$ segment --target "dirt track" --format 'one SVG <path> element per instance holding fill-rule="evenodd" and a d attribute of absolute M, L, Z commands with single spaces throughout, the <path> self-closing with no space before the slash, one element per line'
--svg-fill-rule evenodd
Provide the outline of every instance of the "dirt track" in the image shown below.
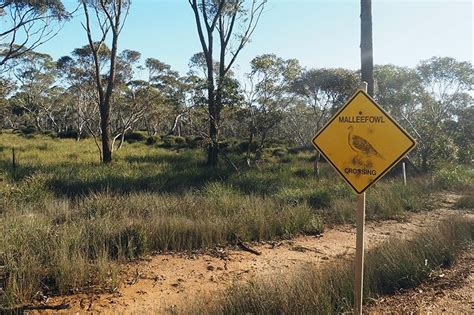
<path fill-rule="evenodd" d="M 162 313 L 173 310 L 178 310 L 183 306 L 193 302 L 198 297 L 212 298 L 215 293 L 222 290 L 235 281 L 243 281 L 257 275 L 287 272 L 297 266 L 311 265 L 315 266 L 352 255 L 355 249 L 355 227 L 345 225 L 328 230 L 321 236 L 303 236 L 287 241 L 252 244 L 252 248 L 261 252 L 260 257 L 238 249 L 218 248 L 202 252 L 173 253 L 153 255 L 123 266 L 124 279 L 119 289 L 113 294 L 83 294 L 50 298 L 48 304 L 68 303 L 70 307 L 63 313 L 134 313 L 138 314 L 149 313 Z M 451 195 L 442 209 L 436 211 L 413 214 L 407 222 L 388 221 L 368 223 L 366 227 L 366 242 L 368 249 L 390 237 L 408 237 L 422 228 L 431 226 L 444 217 L 461 211 L 450 210 L 453 199 Z M 473 216 L 473 212 L 462 211 L 466 215 Z"/>

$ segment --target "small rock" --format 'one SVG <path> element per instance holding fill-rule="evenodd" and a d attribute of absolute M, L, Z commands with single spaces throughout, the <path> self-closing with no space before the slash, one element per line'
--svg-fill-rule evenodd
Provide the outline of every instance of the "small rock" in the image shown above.
<path fill-rule="evenodd" d="M 212 271 L 216 268 L 213 267 L 215 266 L 209 265 L 207 266 L 207 270 Z"/>

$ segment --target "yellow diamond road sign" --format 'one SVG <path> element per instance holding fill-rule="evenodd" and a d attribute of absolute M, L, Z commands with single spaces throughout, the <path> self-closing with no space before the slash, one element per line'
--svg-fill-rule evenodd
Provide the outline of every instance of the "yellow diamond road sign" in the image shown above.
<path fill-rule="evenodd" d="M 331 119 L 317 134 L 313 139 L 314 145 L 353 188 L 359 194 L 363 192 L 386 173 L 415 146 L 415 140 L 393 120 L 372 98 L 360 89 L 351 98 Z"/>

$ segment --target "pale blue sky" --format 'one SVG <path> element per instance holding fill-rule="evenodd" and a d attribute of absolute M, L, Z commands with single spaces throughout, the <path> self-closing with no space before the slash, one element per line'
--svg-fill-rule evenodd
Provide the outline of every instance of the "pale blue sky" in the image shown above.
<path fill-rule="evenodd" d="M 249 61 L 258 54 L 273 53 L 284 58 L 297 58 L 304 67 L 343 67 L 357 70 L 360 65 L 359 47 L 360 35 L 360 0 L 269 0 L 265 11 L 249 45 L 244 49 L 237 62 L 237 72 L 241 75 L 249 70 Z M 473 2 L 466 0 L 414 0 L 410 1 L 390 0 L 372 0 L 373 28 L 374 64 L 392 64 L 413 67 L 421 60 L 436 56 L 450 56 L 460 60 L 473 62 Z M 119 50 L 130 49 L 141 51 L 143 58 L 153 57 L 167 63 L 183 74 L 187 73 L 190 56 L 201 50 L 196 31 L 193 16 L 187 0 L 134 0 L 127 20 L 119 41 Z M 56 58 L 69 54 L 75 48 L 87 44 L 87 38 L 80 24 L 82 17 L 80 10 L 75 19 L 64 26 L 59 35 L 40 49 Z M 69 8 L 78 3 L 73 0 L 65 0 Z"/>

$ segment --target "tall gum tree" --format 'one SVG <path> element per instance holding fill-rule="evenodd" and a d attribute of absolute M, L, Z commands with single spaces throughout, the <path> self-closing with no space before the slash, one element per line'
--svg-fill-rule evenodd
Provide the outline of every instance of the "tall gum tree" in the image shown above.
<path fill-rule="evenodd" d="M 100 124 L 102 148 L 101 158 L 103 163 L 107 164 L 112 162 L 112 143 L 110 127 L 111 103 L 116 81 L 118 44 L 118 40 L 130 7 L 131 0 L 81 0 L 82 7 L 84 12 L 85 21 L 82 25 L 86 32 L 89 45 L 91 49 L 94 62 L 95 83 L 98 96 L 98 101 L 100 116 Z M 111 43 L 110 58 L 107 72 L 104 76 L 101 71 L 102 66 L 99 52 L 109 37 L 111 37 Z M 98 40 L 94 40 L 92 25 L 94 21 L 98 26 Z"/>
<path fill-rule="evenodd" d="M 57 66 L 62 76 L 61 80 L 63 84 L 68 86 L 67 90 L 73 111 L 74 123 L 77 133 L 76 141 L 79 141 L 86 130 L 93 138 L 99 152 L 102 153 L 99 136 L 100 136 L 100 116 L 98 108 L 98 97 L 95 82 L 95 71 L 93 54 L 89 45 L 73 49 L 71 56 L 62 56 L 57 62 Z M 106 45 L 103 45 L 98 53 L 101 64 L 105 64 L 109 58 L 110 50 Z"/>
<path fill-rule="evenodd" d="M 290 92 L 292 83 L 301 73 L 302 69 L 297 59 L 290 59 L 286 60 L 273 54 L 266 54 L 255 57 L 251 62 L 251 71 L 248 75 L 249 86 L 247 90 L 246 102 L 248 106 L 246 110 L 247 114 L 249 138 L 246 157 L 247 165 L 251 166 L 250 152 L 254 150 L 256 159 L 258 158 L 272 132 L 280 125 L 285 116 L 285 113 L 288 109 L 295 101 L 294 94 Z"/>
<path fill-rule="evenodd" d="M 35 126 L 37 130 L 42 131 L 52 129 L 59 133 L 63 131 L 64 124 L 58 119 L 59 113 L 64 109 L 62 105 L 60 95 L 62 92 L 63 88 L 56 84 L 59 74 L 56 68 L 55 63 L 50 55 L 32 51 L 28 51 L 21 55 L 16 57 L 15 66 L 9 73 L 14 78 L 17 88 L 11 99 L 11 103 L 12 107 L 25 124 Z"/>
<path fill-rule="evenodd" d="M 474 70 L 470 62 L 462 61 L 457 61 L 453 58 L 449 57 L 434 57 L 423 61 L 417 66 L 416 71 L 420 79 L 425 92 L 421 100 L 416 115 L 411 119 L 413 124 L 418 143 L 415 153 L 423 171 L 429 171 L 433 166 L 437 159 L 449 160 L 456 157 L 455 146 L 451 128 L 448 128 L 450 121 L 459 121 L 458 114 L 473 104 L 473 99 L 472 95 L 474 78 Z"/>
<path fill-rule="evenodd" d="M 1 0 L 0 5 L 0 71 L 6 67 L 8 61 L 18 57 L 34 49 L 56 36 L 61 27 L 62 23 L 70 19 L 71 15 L 66 9 L 60 0 Z"/>
<path fill-rule="evenodd" d="M 226 76 L 234 64 L 239 53 L 248 43 L 252 34 L 255 30 L 267 0 L 254 0 L 250 1 L 240 0 L 188 0 L 194 14 L 198 35 L 206 62 L 207 100 L 209 119 L 209 140 L 207 164 L 212 167 L 217 166 L 219 153 L 219 140 L 221 113 L 223 106 L 222 102 L 223 86 Z M 216 76 L 214 72 L 214 53 L 218 54 L 217 62 L 220 67 Z M 249 7 L 245 6 L 245 2 L 249 2 Z"/>

